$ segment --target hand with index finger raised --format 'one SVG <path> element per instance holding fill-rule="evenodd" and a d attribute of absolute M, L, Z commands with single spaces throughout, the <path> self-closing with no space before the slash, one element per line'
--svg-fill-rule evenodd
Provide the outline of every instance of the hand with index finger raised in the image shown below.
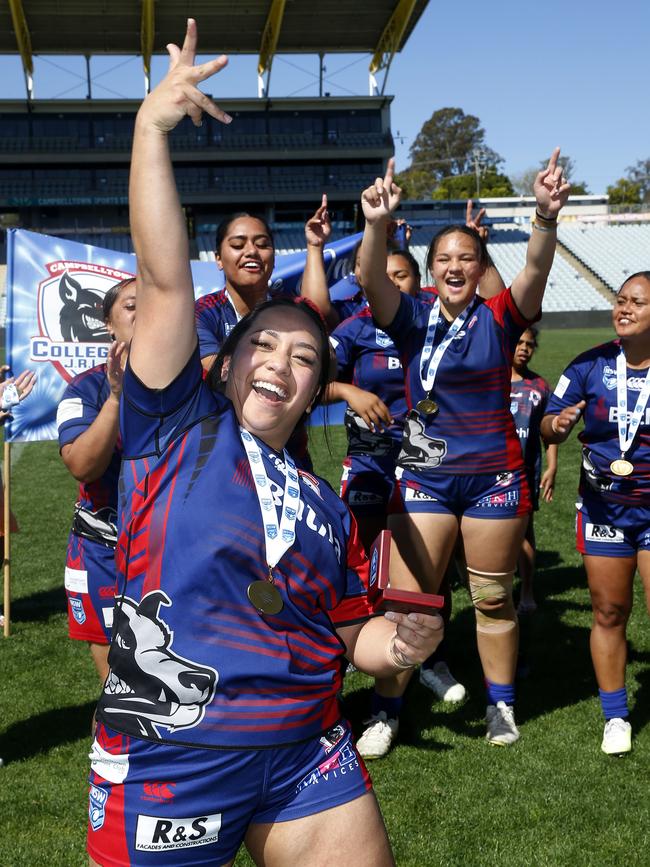
<path fill-rule="evenodd" d="M 541 216 L 551 220 L 555 219 L 566 202 L 570 191 L 570 184 L 564 176 L 562 167 L 559 162 L 560 148 L 556 147 L 553 152 L 546 168 L 538 173 L 534 182 L 533 189 L 536 199 L 537 210 Z"/>
<path fill-rule="evenodd" d="M 374 184 L 363 191 L 361 199 L 363 212 L 367 222 L 372 224 L 382 220 L 387 220 L 399 204 L 401 197 L 401 189 L 394 182 L 394 159 L 390 158 L 384 178 L 377 178 Z"/>

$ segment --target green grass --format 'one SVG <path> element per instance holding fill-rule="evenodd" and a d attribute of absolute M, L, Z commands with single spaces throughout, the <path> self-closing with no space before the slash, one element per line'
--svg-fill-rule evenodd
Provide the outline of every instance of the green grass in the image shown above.
<path fill-rule="evenodd" d="M 598 750 L 602 726 L 588 650 L 590 611 L 583 570 L 574 548 L 573 522 L 578 463 L 578 447 L 574 438 L 561 449 L 556 502 L 543 506 L 536 520 L 539 555 L 536 589 L 540 609 L 522 636 L 533 668 L 528 679 L 520 684 L 517 711 L 523 739 L 511 750 L 488 748 L 483 740 L 484 697 L 474 638 L 473 617 L 465 590 L 456 589 L 449 644 L 452 669 L 468 687 L 471 698 L 457 710 L 446 709 L 416 682 L 410 687 L 398 745 L 386 760 L 370 766 L 399 867 L 438 865 L 649 865 L 650 809 L 647 804 L 650 774 L 650 634 L 643 600 L 638 597 L 629 628 L 631 654 L 628 676 L 635 739 L 633 753 L 624 759 L 607 758 Z M 0 865 L 83 865 L 90 720 L 98 686 L 86 645 L 67 640 L 63 578 L 65 547 L 75 487 L 59 459 L 55 443 L 13 447 L 13 502 L 22 530 L 13 539 L 13 629 L 11 638 L 0 642 L 2 744 L 0 750 L 6 764 L 0 770 Z M 606 331 L 544 331 L 534 367 L 554 383 L 567 360 L 583 349 L 609 337 Z M 337 485 L 344 440 L 342 429 L 330 430 L 331 456 L 316 433 L 311 448 L 320 472 Z M 358 732 L 368 706 L 372 681 L 359 673 L 346 678 L 345 709 Z M 244 852 L 237 859 L 238 867 L 252 863 Z"/>

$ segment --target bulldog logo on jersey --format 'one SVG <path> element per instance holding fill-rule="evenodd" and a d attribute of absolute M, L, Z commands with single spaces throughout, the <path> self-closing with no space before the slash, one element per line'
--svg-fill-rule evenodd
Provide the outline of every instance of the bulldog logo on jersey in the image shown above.
<path fill-rule="evenodd" d="M 424 424 L 416 415 L 408 415 L 405 423 L 402 449 L 398 458 L 398 463 L 405 467 L 418 467 L 435 468 L 441 464 L 447 453 L 447 444 L 445 440 L 430 437 L 424 433 Z"/>
<path fill-rule="evenodd" d="M 116 283 L 133 275 L 109 267 L 95 264 L 65 261 L 55 261 L 47 264 L 48 276 L 38 286 L 37 308 L 39 333 L 30 337 L 30 360 L 36 362 L 50 361 L 66 382 L 70 382 L 74 376 L 101 363 L 106 359 L 111 338 L 105 327 L 102 308 L 104 295 Z"/>
<path fill-rule="evenodd" d="M 213 700 L 218 679 L 218 672 L 209 666 L 202 665 L 172 652 L 173 632 L 159 614 L 160 605 L 171 606 L 172 602 L 162 590 L 149 592 L 139 603 L 125 596 L 115 608 L 113 639 L 109 659 L 111 670 L 99 705 L 107 722 L 139 736 L 161 738 L 160 728 L 165 728 L 171 732 L 196 726 L 203 718 L 206 706 Z"/>

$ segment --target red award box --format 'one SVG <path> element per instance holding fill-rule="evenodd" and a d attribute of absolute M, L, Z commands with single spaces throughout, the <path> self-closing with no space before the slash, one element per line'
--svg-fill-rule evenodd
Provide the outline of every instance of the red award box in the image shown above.
<path fill-rule="evenodd" d="M 394 611 L 407 614 L 412 612 L 430 614 L 434 614 L 444 606 L 444 597 L 439 595 L 404 590 L 392 589 L 390 585 L 389 570 L 390 560 L 391 532 L 383 529 L 378 536 L 372 546 L 370 553 L 370 567 L 368 597 L 375 610 L 384 611 Z"/>

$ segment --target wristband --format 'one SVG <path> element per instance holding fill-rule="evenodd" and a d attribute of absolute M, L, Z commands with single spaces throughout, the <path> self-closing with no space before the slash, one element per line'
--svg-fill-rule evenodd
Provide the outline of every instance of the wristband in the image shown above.
<path fill-rule="evenodd" d="M 536 207 L 535 215 L 537 220 L 546 223 L 553 224 L 557 224 L 557 216 L 553 217 L 546 217 L 540 213 Z"/>
<path fill-rule="evenodd" d="M 540 224 L 537 220 L 532 225 L 534 229 L 545 233 L 552 232 L 557 228 L 556 225 L 549 226 Z"/>

